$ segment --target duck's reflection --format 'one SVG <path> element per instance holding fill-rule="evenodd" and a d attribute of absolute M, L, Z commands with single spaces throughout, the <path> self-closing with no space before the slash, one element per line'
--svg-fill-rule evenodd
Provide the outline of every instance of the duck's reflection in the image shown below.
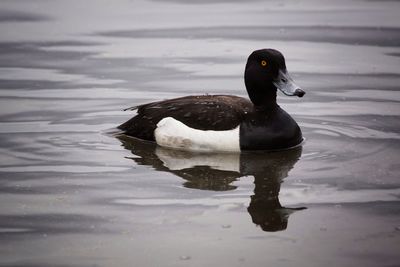
<path fill-rule="evenodd" d="M 255 189 L 249 206 L 248 211 L 252 218 L 253 223 L 260 226 L 264 231 L 281 231 L 287 228 L 289 215 L 293 212 L 305 208 L 290 208 L 282 207 L 279 201 L 279 192 L 282 181 L 288 174 L 300 157 L 302 152 L 301 147 L 285 151 L 269 153 L 259 153 L 211 154 L 182 151 L 161 148 L 153 143 L 140 140 L 122 135 L 116 137 L 122 142 L 123 146 L 138 157 L 131 157 L 137 164 L 144 165 L 148 165 L 159 171 L 171 172 L 185 180 L 184 187 L 206 190 L 223 191 L 232 190 L 237 187 L 231 184 L 240 177 L 249 175 L 254 176 Z"/>

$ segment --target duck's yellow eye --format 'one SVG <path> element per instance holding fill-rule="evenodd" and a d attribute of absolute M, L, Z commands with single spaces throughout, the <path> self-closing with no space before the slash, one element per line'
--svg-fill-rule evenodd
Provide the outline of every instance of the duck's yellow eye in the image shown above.
<path fill-rule="evenodd" d="M 262 59 L 261 64 L 263 67 L 267 66 L 267 63 L 264 59 L 263 61 Z"/>

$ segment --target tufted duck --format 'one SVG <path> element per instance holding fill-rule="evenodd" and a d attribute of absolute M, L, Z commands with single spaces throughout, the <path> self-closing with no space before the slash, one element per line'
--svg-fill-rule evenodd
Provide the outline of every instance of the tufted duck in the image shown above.
<path fill-rule="evenodd" d="M 261 49 L 253 52 L 248 58 L 244 75 L 245 84 L 250 100 L 236 96 L 224 95 L 205 95 L 189 96 L 145 104 L 126 109 L 127 110 L 137 110 L 137 115 L 118 127 L 127 135 L 146 140 L 155 141 L 161 146 L 185 150 L 200 151 L 230 151 L 253 150 L 277 150 L 290 148 L 299 145 L 303 140 L 301 130 L 293 118 L 276 104 L 276 89 L 281 90 L 285 95 L 302 97 L 305 93 L 293 81 L 287 71 L 284 57 L 279 51 L 272 49 Z"/>

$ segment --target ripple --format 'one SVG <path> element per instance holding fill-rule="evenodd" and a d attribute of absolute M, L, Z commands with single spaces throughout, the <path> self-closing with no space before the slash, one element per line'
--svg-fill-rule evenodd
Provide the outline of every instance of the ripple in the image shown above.
<path fill-rule="evenodd" d="M 11 172 L 15 173 L 24 172 L 55 172 L 76 173 L 85 173 L 108 172 L 118 172 L 123 171 L 131 169 L 127 167 L 99 166 L 91 166 L 69 165 L 33 165 L 31 166 L 20 166 L 4 167 L 0 167 L 0 172 Z"/>
<path fill-rule="evenodd" d="M 339 100 L 341 101 L 321 102 L 312 102 L 300 103 L 300 106 L 297 102 L 292 104 L 293 107 L 288 105 L 287 111 L 294 114 L 304 116 L 317 116 L 321 117 L 332 116 L 357 116 L 366 115 L 389 116 L 399 116 L 399 103 L 395 102 L 384 101 L 380 102 L 376 101 L 355 101 Z M 291 112 L 292 109 L 295 112 Z M 337 94 L 338 96 L 341 94 Z"/>
<path fill-rule="evenodd" d="M 67 124 L 53 124 L 48 121 L 35 121 L 33 122 L 2 122 L 1 125 L 0 133 L 40 133 L 63 132 L 100 132 L 101 130 L 111 128 L 115 126 L 115 124 L 99 124 L 95 125 L 79 124 L 73 124 L 75 125 Z"/>
<path fill-rule="evenodd" d="M 400 201 L 400 188 L 382 189 L 345 190 L 339 190 L 335 187 L 323 184 L 299 184 L 293 188 L 284 187 L 281 189 L 280 196 L 281 201 L 287 205 L 312 204 L 329 204 L 352 203 L 362 203 L 382 201 Z"/>
<path fill-rule="evenodd" d="M 6 68 L 2 67 L 0 70 L 0 79 L 14 80 L 17 81 L 23 80 L 36 81 L 40 81 L 67 82 L 78 85 L 79 84 L 90 84 L 109 85 L 122 82 L 122 80 L 98 79 L 84 75 L 76 74 L 70 74 L 64 73 L 60 70 L 39 68 L 24 68 L 20 67 Z"/>
<path fill-rule="evenodd" d="M 0 234 L 5 233 L 18 233 L 31 232 L 32 230 L 33 229 L 23 228 L 0 228 Z"/>
<path fill-rule="evenodd" d="M 342 126 L 336 125 L 332 125 L 316 123 L 300 123 L 301 126 L 309 128 L 313 130 L 313 132 L 324 135 L 332 136 L 337 137 L 342 136 L 346 136 L 351 138 L 372 139 L 393 139 L 397 140 L 400 139 L 400 134 L 395 132 L 389 132 L 381 131 L 362 126 L 352 125 L 353 126 L 347 125 Z"/>
<path fill-rule="evenodd" d="M 133 205 L 142 206 L 166 206 L 173 205 L 196 206 L 223 206 L 227 204 L 236 204 L 235 207 L 240 204 L 240 206 L 244 204 L 248 205 L 249 199 L 250 194 L 240 197 L 236 193 L 235 197 L 213 198 L 207 198 L 185 199 L 175 199 L 167 198 L 169 199 L 149 198 L 145 199 L 143 198 L 135 198 L 117 199 L 112 202 L 119 204 Z"/>
<path fill-rule="evenodd" d="M 49 21 L 53 20 L 49 17 L 51 16 L 44 15 L 40 15 L 38 14 L 12 10 L 0 10 L 0 21 L 1 23 L 8 22 L 34 22 Z"/>

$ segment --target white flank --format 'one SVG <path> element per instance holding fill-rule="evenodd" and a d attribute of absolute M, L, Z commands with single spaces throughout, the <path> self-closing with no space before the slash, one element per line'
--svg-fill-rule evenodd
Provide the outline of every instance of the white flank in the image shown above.
<path fill-rule="evenodd" d="M 233 152 L 240 152 L 239 137 L 239 126 L 231 130 L 220 131 L 206 130 L 205 131 L 191 128 L 179 121 L 171 117 L 166 117 L 158 123 L 154 133 L 157 144 L 161 146 L 166 147 L 190 151 L 200 151 L 205 152 L 210 151 Z"/>

